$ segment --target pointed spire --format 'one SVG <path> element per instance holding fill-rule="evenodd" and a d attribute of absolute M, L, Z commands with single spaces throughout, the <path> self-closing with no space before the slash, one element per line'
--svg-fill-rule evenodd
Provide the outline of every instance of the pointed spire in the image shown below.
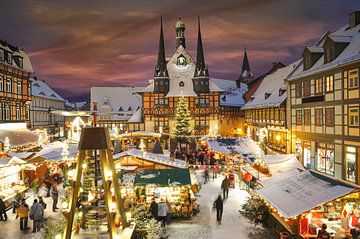
<path fill-rule="evenodd" d="M 240 82 L 244 83 L 248 83 L 253 80 L 253 76 L 251 71 L 250 68 L 249 60 L 248 60 L 246 48 L 244 50 L 244 55 L 242 67 L 241 73 L 237 82 L 238 87 L 240 87 Z"/>
<path fill-rule="evenodd" d="M 246 71 L 250 72 L 250 67 L 247 55 L 246 49 L 245 47 L 244 52 L 245 50 L 244 55 L 242 67 L 242 73 Z"/>
<path fill-rule="evenodd" d="M 165 52 L 164 39 L 163 35 L 163 31 L 162 16 L 161 18 L 161 22 L 160 35 L 159 44 L 158 55 L 157 64 L 155 70 L 154 77 L 168 77 L 168 74 L 166 65 Z"/>
<path fill-rule="evenodd" d="M 201 32 L 200 19 L 200 17 L 198 17 L 198 36 L 197 49 L 196 68 L 195 72 L 194 77 L 204 76 L 208 77 L 208 71 L 205 62 L 203 49 Z"/>

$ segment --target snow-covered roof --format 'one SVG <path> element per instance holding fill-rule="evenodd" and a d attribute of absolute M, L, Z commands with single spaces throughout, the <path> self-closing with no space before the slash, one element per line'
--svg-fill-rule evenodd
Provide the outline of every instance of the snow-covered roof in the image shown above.
<path fill-rule="evenodd" d="M 5 59 L 2 63 L 6 65 L 9 65 L 18 69 L 24 70 L 25 71 L 31 73 L 33 72 L 33 68 L 29 57 L 24 51 L 13 46 L 6 42 L 0 40 L 0 49 L 2 49 L 12 54 L 12 58 L 13 56 L 17 56 L 21 57 L 23 62 L 22 61 L 23 66 L 22 67 L 18 65 L 17 64 L 15 60 L 13 58 L 11 64 L 9 64 Z"/>
<path fill-rule="evenodd" d="M 129 120 L 136 111 L 141 108 L 142 104 L 140 96 L 135 93 L 139 92 L 143 87 L 91 87 L 91 110 L 95 101 L 98 105 L 97 108 L 99 111 L 104 110 L 104 106 L 109 107 L 106 111 L 109 113 L 113 113 L 112 116 L 114 119 L 125 120 Z M 108 106 L 106 105 L 108 101 Z"/>
<path fill-rule="evenodd" d="M 307 46 L 306 48 L 312 53 L 323 53 L 324 51 L 325 50 L 321 47 L 315 46 Z"/>
<path fill-rule="evenodd" d="M 65 105 L 72 108 L 73 109 L 74 109 L 78 110 L 82 108 L 88 103 L 87 101 L 75 102 L 70 102 L 67 100 L 65 100 Z"/>
<path fill-rule="evenodd" d="M 161 164 L 172 167 L 177 168 L 187 168 L 185 162 L 186 161 L 175 159 L 173 160 L 175 161 L 170 160 L 170 156 L 165 154 L 157 154 L 149 152 L 145 152 L 141 150 L 136 149 L 132 149 L 113 155 L 114 160 L 120 159 L 121 158 L 125 156 L 131 156 L 146 160 L 155 163 Z"/>
<path fill-rule="evenodd" d="M 64 98 L 63 98 L 50 87 L 44 82 L 46 81 L 38 80 L 37 80 L 33 78 L 29 79 L 32 81 L 32 96 L 33 96 L 50 99 L 52 100 L 65 101 Z"/>
<path fill-rule="evenodd" d="M 169 91 L 165 97 L 190 96 L 197 96 L 193 89 L 193 83 L 192 78 L 193 78 L 196 66 L 194 61 L 190 55 L 184 47 L 181 44 L 176 51 L 171 57 L 167 64 L 167 69 L 169 74 L 170 82 L 169 87 Z M 177 63 L 179 56 L 183 56 L 186 60 L 186 66 L 178 65 Z M 180 82 L 185 83 L 181 86 Z"/>
<path fill-rule="evenodd" d="M 273 107 L 279 106 L 281 104 L 286 100 L 286 93 L 282 92 L 281 96 L 279 91 L 285 89 L 286 85 L 285 86 L 285 81 L 290 74 L 295 70 L 299 69 L 298 65 L 301 64 L 301 60 L 298 60 L 285 67 L 277 69 L 276 71 L 271 74 L 267 75 L 262 81 L 257 89 L 254 93 L 251 100 L 247 102 L 243 108 L 244 109 L 260 108 Z"/>
<path fill-rule="evenodd" d="M 263 152 L 257 143 L 250 138 L 246 137 L 247 138 L 238 138 L 216 139 L 207 139 L 206 141 L 208 145 L 209 149 L 219 152 L 220 152 L 225 155 L 232 154 L 240 155 L 245 158 L 251 158 L 255 159 L 256 155 L 255 154 L 257 153 L 263 155 Z"/>
<path fill-rule="evenodd" d="M 40 157 L 50 161 L 59 162 L 63 161 L 64 160 L 71 159 L 76 156 L 76 155 L 78 151 L 78 145 L 76 144 L 69 144 L 65 142 L 57 141 L 56 141 L 49 144 L 43 146 L 43 149 L 39 152 L 35 154 L 33 158 L 37 158 Z"/>
<path fill-rule="evenodd" d="M 143 121 L 142 109 L 140 108 L 137 109 L 137 110 L 131 117 L 127 122 L 130 123 L 142 123 Z"/>
<path fill-rule="evenodd" d="M 275 179 L 269 179 L 266 186 L 257 191 L 260 196 L 267 201 L 282 215 L 286 218 L 291 218 L 313 209 L 318 206 L 348 194 L 355 190 L 355 188 L 344 186 L 336 182 L 335 180 L 331 182 L 315 177 L 309 170 L 302 171 L 294 170 L 291 176 L 282 178 L 281 180 Z"/>
<path fill-rule="evenodd" d="M 339 66 L 345 65 L 360 60 L 360 24 L 359 24 L 353 28 L 349 28 L 348 25 L 341 27 L 340 29 L 329 34 L 328 37 L 337 42 L 349 43 L 343 51 L 332 61 L 324 64 L 324 56 L 320 57 L 318 61 L 309 69 L 300 71 L 288 78 L 289 81 L 298 79 L 302 77 L 309 76 L 323 72 Z M 319 45 L 319 46 L 323 46 L 322 45 L 324 41 Z"/>

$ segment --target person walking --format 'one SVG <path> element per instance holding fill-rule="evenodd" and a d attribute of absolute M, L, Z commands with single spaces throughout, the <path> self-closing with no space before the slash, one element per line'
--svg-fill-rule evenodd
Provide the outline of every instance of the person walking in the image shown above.
<path fill-rule="evenodd" d="M 159 202 L 158 207 L 158 221 L 161 221 L 161 226 L 164 227 L 165 227 L 166 222 L 167 218 L 167 215 L 169 210 L 168 206 L 162 197 L 160 204 Z"/>
<path fill-rule="evenodd" d="M 158 204 L 157 204 L 155 199 L 153 196 L 152 201 L 150 205 L 149 211 L 154 219 L 157 219 L 158 215 Z"/>
<path fill-rule="evenodd" d="M 52 206 L 53 212 L 56 212 L 56 209 L 59 209 L 57 208 L 58 198 L 58 191 L 56 183 L 55 182 L 52 186 L 51 191 L 51 196 L 53 200 L 53 208 Z"/>
<path fill-rule="evenodd" d="M 24 199 L 23 198 L 20 204 L 16 209 L 17 218 L 18 216 L 20 219 L 20 230 L 25 232 L 30 229 L 28 226 L 28 222 L 29 208 Z"/>
<path fill-rule="evenodd" d="M 6 207 L 4 202 L 2 198 L 0 196 L 0 221 L 5 221 L 7 220 Z"/>
<path fill-rule="evenodd" d="M 223 192 L 223 196 L 224 200 L 228 198 L 229 189 L 230 185 L 230 182 L 227 176 L 226 175 L 222 182 L 221 187 L 221 188 Z"/>
<path fill-rule="evenodd" d="M 214 207 L 216 208 L 217 216 L 217 221 L 220 226 L 222 218 L 223 210 L 223 201 L 221 197 L 221 195 L 219 195 L 217 199 L 216 199 L 214 203 Z"/>
<path fill-rule="evenodd" d="M 43 218 L 44 211 L 43 206 L 39 203 L 37 199 L 34 199 L 34 202 L 32 206 L 31 205 L 30 214 L 30 219 L 33 220 L 33 231 L 31 232 L 35 233 L 39 231 L 40 231 L 41 225 Z"/>

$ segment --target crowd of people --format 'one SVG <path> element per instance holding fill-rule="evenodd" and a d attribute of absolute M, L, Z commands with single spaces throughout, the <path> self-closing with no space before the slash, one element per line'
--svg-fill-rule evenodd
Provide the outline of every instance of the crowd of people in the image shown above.
<path fill-rule="evenodd" d="M 28 224 L 29 219 L 33 221 L 33 225 L 32 232 L 35 233 L 39 231 L 43 226 L 47 219 L 44 217 L 44 213 L 47 206 L 42 196 L 35 198 L 31 207 L 27 204 L 25 196 L 19 193 L 17 193 L 12 202 L 12 213 L 16 215 L 15 218 L 19 220 L 20 228 L 21 232 L 27 233 L 30 228 Z M 50 187 L 48 191 L 50 193 L 44 196 L 48 197 L 52 196 L 51 197 L 53 202 L 52 208 L 54 213 L 56 212 L 58 200 L 58 194 L 57 183 L 53 182 Z M 7 209 L 5 203 L 0 196 L 0 221 L 7 221 L 8 217 L 6 210 Z"/>

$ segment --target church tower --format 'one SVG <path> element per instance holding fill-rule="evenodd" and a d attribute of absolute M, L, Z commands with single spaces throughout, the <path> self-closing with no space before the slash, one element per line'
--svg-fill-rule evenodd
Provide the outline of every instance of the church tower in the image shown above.
<path fill-rule="evenodd" d="M 186 48 L 185 39 L 185 34 L 184 36 L 185 30 L 185 25 L 180 16 L 179 19 L 177 22 L 175 27 L 176 31 L 176 49 L 178 49 L 181 44 L 184 48 Z"/>
<path fill-rule="evenodd" d="M 165 54 L 165 50 L 163 32 L 162 17 L 161 20 L 160 36 L 159 43 L 158 56 L 157 63 L 155 68 L 154 77 L 154 93 L 161 93 L 166 94 L 169 90 L 169 77 L 166 64 Z"/>
<path fill-rule="evenodd" d="M 198 18 L 198 36 L 197 49 L 196 68 L 194 73 L 193 82 L 194 91 L 198 94 L 199 93 L 208 93 L 209 91 L 209 76 L 208 69 L 205 63 L 203 48 L 202 41 L 201 31 L 200 22 L 200 18 Z"/>
<path fill-rule="evenodd" d="M 250 69 L 249 61 L 247 56 L 246 47 L 245 49 L 243 61 L 241 73 L 238 80 L 236 81 L 237 85 L 237 87 L 240 87 L 240 83 L 246 83 L 246 84 L 252 81 L 253 79 L 253 75 Z"/>

